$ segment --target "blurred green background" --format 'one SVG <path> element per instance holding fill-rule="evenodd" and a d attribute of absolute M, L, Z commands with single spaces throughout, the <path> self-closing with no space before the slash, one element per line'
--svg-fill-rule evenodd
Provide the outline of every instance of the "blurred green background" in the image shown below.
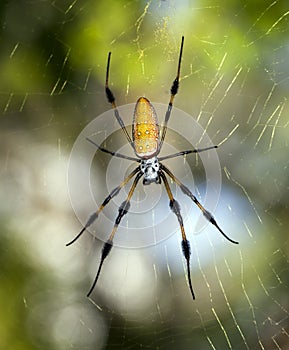
<path fill-rule="evenodd" d="M 0 349 L 50 349 L 289 349 L 289 341 L 288 196 L 289 123 L 288 98 L 289 94 L 289 7 L 287 1 L 184 1 L 80 1 L 72 0 L 39 1 L 1 1 L 0 102 L 1 162 L 0 325 Z M 174 105 L 190 114 L 202 125 L 214 143 L 220 145 L 218 152 L 222 169 L 223 190 L 216 216 L 231 237 L 240 241 L 239 247 L 232 247 L 219 236 L 220 246 L 208 243 L 202 248 L 198 242 L 206 233 L 196 236 L 188 234 L 192 247 L 192 276 L 197 299 L 193 303 L 186 282 L 186 272 L 180 249 L 180 236 L 154 247 L 138 250 L 114 249 L 106 263 L 102 278 L 90 301 L 85 296 L 96 270 L 102 244 L 88 234 L 69 249 L 64 246 L 81 228 L 70 204 L 67 183 L 67 168 L 70 151 L 79 133 L 93 119 L 110 108 L 104 96 L 104 82 L 107 53 L 112 50 L 111 84 L 119 105 L 135 102 L 139 96 L 145 95 L 153 101 L 168 103 L 171 84 L 176 72 L 176 61 L 182 34 L 185 38 L 180 90 Z M 195 165 L 196 158 L 187 158 Z M 111 227 L 104 228 L 109 236 Z"/>

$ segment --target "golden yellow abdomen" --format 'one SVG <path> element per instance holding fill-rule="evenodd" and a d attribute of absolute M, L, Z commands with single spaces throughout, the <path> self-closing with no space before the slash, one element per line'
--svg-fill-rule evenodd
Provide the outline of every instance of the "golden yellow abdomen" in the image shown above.
<path fill-rule="evenodd" d="M 149 158 L 157 154 L 159 145 L 159 127 L 156 113 L 154 108 L 147 98 L 143 97 L 140 97 L 137 102 L 135 108 L 133 120 L 133 137 L 134 149 L 137 156 L 143 158 Z"/>

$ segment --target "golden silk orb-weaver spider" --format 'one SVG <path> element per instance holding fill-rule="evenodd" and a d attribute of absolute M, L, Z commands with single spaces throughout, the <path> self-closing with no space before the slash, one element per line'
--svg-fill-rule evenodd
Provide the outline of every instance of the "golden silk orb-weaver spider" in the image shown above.
<path fill-rule="evenodd" d="M 191 253 L 190 244 L 186 237 L 180 206 L 178 202 L 173 195 L 167 177 L 169 177 L 180 188 L 182 192 L 192 200 L 202 212 L 205 217 L 226 239 L 235 244 L 239 244 L 227 236 L 219 226 L 211 213 L 204 208 L 189 188 L 182 183 L 162 162 L 163 160 L 186 155 L 192 153 L 198 153 L 219 147 L 213 146 L 207 148 L 186 150 L 182 151 L 162 157 L 158 157 L 166 135 L 167 127 L 171 114 L 174 98 L 178 91 L 181 65 L 184 41 L 184 37 L 182 37 L 178 61 L 177 74 L 171 86 L 171 95 L 167 108 L 163 125 L 161 131 L 158 122 L 157 115 L 153 106 L 147 98 L 141 96 L 136 103 L 133 117 L 132 134 L 132 138 L 129 134 L 117 107 L 114 96 L 108 85 L 111 55 L 109 51 L 106 72 L 105 90 L 107 99 L 114 111 L 115 116 L 130 145 L 133 149 L 136 157 L 132 157 L 116 152 L 114 152 L 102 147 L 89 138 L 86 139 L 101 151 L 109 154 L 112 156 L 138 162 L 139 164 L 120 184 L 110 192 L 99 207 L 88 219 L 85 225 L 80 232 L 73 240 L 66 244 L 68 246 L 75 242 L 98 217 L 101 212 L 113 197 L 117 196 L 120 191 L 130 180 L 134 179 L 127 196 L 118 209 L 118 214 L 115 220 L 111 234 L 103 246 L 99 265 L 97 273 L 93 283 L 87 295 L 89 297 L 93 290 L 97 282 L 105 259 L 109 254 L 113 245 L 113 240 L 118 227 L 122 219 L 129 211 L 131 198 L 140 179 L 143 178 L 143 185 L 148 185 L 154 183 L 159 184 L 163 183 L 169 199 L 169 206 L 171 210 L 176 216 L 180 227 L 182 239 L 182 251 L 186 260 L 188 283 L 193 299 L 195 299 L 195 295 L 193 290 L 190 273 L 190 257 Z"/>

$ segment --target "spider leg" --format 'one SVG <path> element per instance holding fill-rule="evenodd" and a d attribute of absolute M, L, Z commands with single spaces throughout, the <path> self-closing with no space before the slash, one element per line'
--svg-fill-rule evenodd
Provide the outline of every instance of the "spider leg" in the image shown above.
<path fill-rule="evenodd" d="M 143 174 L 140 172 L 138 172 L 131 187 L 127 197 L 125 201 L 120 205 L 118 215 L 115 221 L 113 229 L 108 239 L 104 244 L 101 255 L 101 258 L 98 270 L 96 276 L 92 285 L 88 293 L 87 292 L 87 297 L 89 297 L 93 290 L 98 280 L 101 270 L 104 261 L 110 252 L 113 245 L 113 239 L 116 231 L 124 215 L 128 212 L 130 205 L 130 200 L 132 196 L 137 184 L 139 180 L 142 176 Z"/>
<path fill-rule="evenodd" d="M 159 152 L 161 148 L 164 141 L 167 129 L 167 125 L 171 115 L 171 112 L 173 104 L 174 98 L 178 91 L 179 85 L 180 72 L 182 55 L 183 51 L 184 37 L 183 35 L 182 37 L 179 56 L 177 73 L 176 77 L 172 84 L 171 89 L 171 95 L 167 110 L 165 116 L 165 120 L 163 125 L 162 134 L 159 146 Z"/>
<path fill-rule="evenodd" d="M 85 139 L 95 146 L 101 151 L 105 153 L 107 153 L 111 155 L 116 157 L 125 159 L 133 161 L 141 162 L 141 160 L 137 158 L 133 157 L 132 157 L 115 152 L 108 150 L 102 147 L 97 144 L 92 140 L 88 138 Z"/>
<path fill-rule="evenodd" d="M 160 175 L 163 180 L 168 196 L 170 201 L 169 204 L 170 208 L 177 217 L 180 226 L 182 237 L 182 251 L 187 263 L 187 271 L 189 286 L 193 299 L 195 299 L 195 296 L 193 290 L 190 273 L 190 256 L 191 252 L 190 247 L 190 243 L 186 238 L 185 230 L 184 229 L 183 220 L 180 211 L 180 206 L 178 202 L 174 198 L 169 185 L 166 176 L 161 170 Z"/>
<path fill-rule="evenodd" d="M 233 240 L 225 234 L 221 228 L 220 228 L 212 214 L 204 208 L 190 190 L 176 178 L 173 174 L 167 167 L 162 164 L 160 164 L 161 169 L 165 171 L 176 184 L 180 187 L 181 191 L 192 199 L 192 200 L 199 208 L 208 221 L 215 226 L 218 230 L 226 239 L 232 243 L 237 244 L 239 244 L 239 242 Z"/>
<path fill-rule="evenodd" d="M 106 73 L 106 79 L 105 88 L 106 96 L 108 101 L 111 105 L 114 110 L 114 114 L 126 137 L 131 146 L 133 147 L 133 145 L 131 137 L 130 137 L 122 119 L 120 115 L 117 107 L 115 102 L 115 98 L 111 90 L 108 85 L 109 75 L 110 62 L 111 56 L 111 52 L 109 52 L 108 57 Z"/>
<path fill-rule="evenodd" d="M 85 231 L 98 217 L 99 214 L 109 202 L 112 198 L 116 196 L 120 191 L 127 183 L 130 180 L 141 170 L 138 166 L 137 168 L 132 171 L 121 183 L 118 187 L 114 188 L 104 200 L 100 207 L 97 210 L 97 211 L 92 214 L 91 215 L 85 225 L 76 237 L 68 243 L 65 245 L 68 246 L 74 243 Z"/>
<path fill-rule="evenodd" d="M 173 158 L 180 156 L 186 155 L 192 153 L 199 153 L 213 149 L 218 148 L 218 146 L 211 146 L 209 147 L 200 149 L 188 150 L 182 151 L 169 155 L 161 157 L 158 157 L 159 162 L 160 161 Z"/>

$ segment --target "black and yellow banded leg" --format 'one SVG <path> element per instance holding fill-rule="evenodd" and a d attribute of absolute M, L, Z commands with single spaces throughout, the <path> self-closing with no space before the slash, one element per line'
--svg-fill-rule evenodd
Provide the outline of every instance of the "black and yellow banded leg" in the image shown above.
<path fill-rule="evenodd" d="M 97 211 L 92 214 L 91 215 L 85 225 L 76 237 L 68 243 L 65 245 L 68 246 L 72 244 L 77 240 L 80 238 L 80 237 L 91 224 L 97 219 L 99 214 L 110 201 L 113 197 L 115 197 L 126 184 L 139 172 L 140 172 L 140 168 L 138 167 L 132 171 L 121 183 L 120 185 L 113 189 L 105 199 L 98 209 Z"/>
<path fill-rule="evenodd" d="M 141 161 L 141 160 L 135 157 L 131 157 L 123 154 L 117 153 L 119 152 L 114 152 L 102 147 L 95 142 L 89 138 L 86 138 L 86 140 L 90 142 L 92 144 L 98 149 L 103 152 L 111 155 L 111 156 L 120 158 L 129 160 L 138 162 L 139 164 Z"/>
<path fill-rule="evenodd" d="M 109 52 L 108 56 L 106 74 L 106 79 L 105 88 L 106 96 L 108 101 L 111 105 L 114 110 L 114 114 L 126 137 L 131 146 L 133 147 L 133 143 L 131 138 L 128 132 L 120 115 L 117 107 L 115 102 L 115 98 L 111 90 L 108 85 L 109 76 L 110 62 L 111 56 L 111 52 Z"/>
<path fill-rule="evenodd" d="M 193 290 L 190 273 L 190 253 L 191 255 L 190 244 L 188 240 L 187 240 L 184 228 L 183 221 L 180 211 L 180 206 L 178 202 L 174 198 L 169 185 L 166 177 L 164 173 L 160 171 L 160 175 L 163 181 L 170 201 L 169 204 L 170 208 L 175 215 L 176 215 L 180 226 L 182 238 L 182 251 L 187 263 L 187 271 L 189 286 L 193 299 L 195 299 L 195 296 Z"/>
<path fill-rule="evenodd" d="M 174 99 L 175 95 L 178 93 L 179 83 L 181 64 L 184 41 L 184 36 L 182 36 L 180 50 L 178 63 L 177 74 L 175 79 L 172 84 L 171 89 L 171 94 L 170 99 L 165 116 L 164 124 L 163 125 L 161 138 L 160 142 L 159 149 L 160 150 L 165 138 L 166 133 L 167 129 L 167 125 L 170 118 Z"/>
<path fill-rule="evenodd" d="M 204 148 L 200 149 L 188 150 L 181 151 L 176 153 L 161 157 L 158 157 L 158 160 L 161 161 L 177 157 L 182 156 L 193 153 L 199 153 L 213 149 L 218 148 L 218 146 L 211 146 L 209 147 Z"/>
<path fill-rule="evenodd" d="M 119 211 L 118 215 L 115 221 L 113 229 L 107 241 L 104 243 L 101 255 L 101 258 L 98 270 L 96 276 L 92 285 L 87 295 L 87 297 L 89 297 L 93 290 L 98 280 L 101 270 L 104 261 L 110 252 L 113 245 L 113 242 L 114 236 L 119 225 L 124 215 L 128 212 L 130 205 L 130 201 L 137 184 L 139 180 L 142 176 L 143 174 L 140 172 L 138 172 L 131 187 L 127 197 L 125 201 L 121 204 L 118 211 Z"/>
<path fill-rule="evenodd" d="M 238 244 L 239 242 L 233 240 L 225 234 L 221 228 L 220 228 L 212 214 L 202 206 L 195 196 L 193 194 L 188 188 L 178 180 L 168 168 L 162 164 L 161 165 L 161 169 L 167 173 L 170 177 L 180 188 L 182 192 L 192 199 L 192 200 L 198 207 L 202 212 L 206 219 L 217 228 L 220 233 L 229 241 L 234 244 Z"/>

